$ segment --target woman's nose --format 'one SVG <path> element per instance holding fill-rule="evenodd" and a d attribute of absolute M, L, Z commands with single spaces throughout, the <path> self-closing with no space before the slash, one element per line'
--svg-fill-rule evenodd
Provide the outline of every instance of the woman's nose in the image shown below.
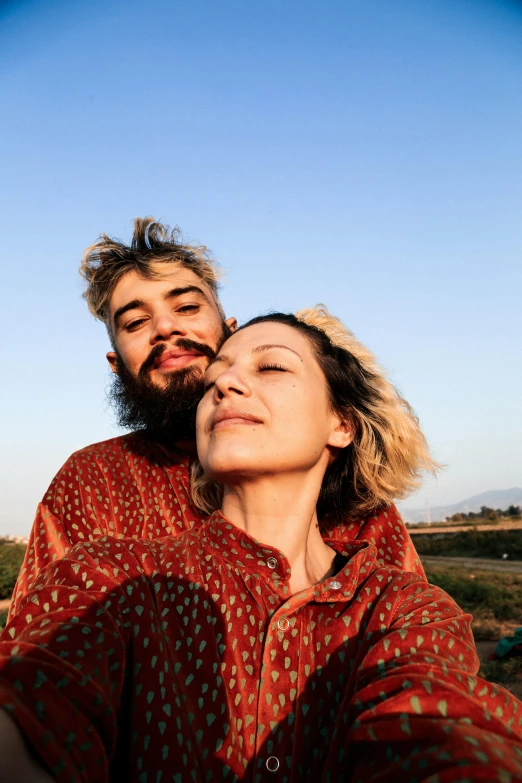
<path fill-rule="evenodd" d="M 240 372 L 238 368 L 230 367 L 219 375 L 215 382 L 215 390 L 218 401 L 228 396 L 249 396 L 250 392 L 250 388 L 244 373 Z"/>

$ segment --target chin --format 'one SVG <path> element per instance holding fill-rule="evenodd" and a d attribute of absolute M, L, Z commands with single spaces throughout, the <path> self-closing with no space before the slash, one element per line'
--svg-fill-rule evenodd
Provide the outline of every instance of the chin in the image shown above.
<path fill-rule="evenodd" d="M 261 467 L 258 455 L 244 454 L 237 450 L 233 451 L 227 449 L 225 453 L 208 454 L 205 466 L 205 473 L 215 480 L 222 481 L 229 477 L 250 475 L 258 471 Z"/>

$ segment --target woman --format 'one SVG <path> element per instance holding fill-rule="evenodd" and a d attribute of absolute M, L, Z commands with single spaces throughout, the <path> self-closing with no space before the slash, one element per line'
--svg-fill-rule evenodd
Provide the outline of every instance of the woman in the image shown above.
<path fill-rule="evenodd" d="M 105 539 L 76 548 L 59 563 L 49 568 L 4 633 L 0 647 L 3 780 L 113 781 L 310 780 L 337 781 L 434 780 L 522 780 L 521 705 L 510 694 L 475 677 L 478 666 L 468 617 L 445 594 L 416 575 L 378 564 L 376 548 L 369 542 L 340 543 L 320 534 L 317 509 L 327 525 L 350 498 L 353 511 L 399 497 L 429 460 L 423 439 L 409 410 L 353 344 L 350 352 L 341 347 L 349 338 L 323 310 L 297 318 L 277 315 L 253 320 L 227 340 L 206 372 L 207 389 L 198 411 L 198 449 L 204 472 L 196 477 L 195 495 L 207 508 L 219 508 L 199 530 L 153 543 Z M 47 772 L 21 751 L 16 723 Z"/>

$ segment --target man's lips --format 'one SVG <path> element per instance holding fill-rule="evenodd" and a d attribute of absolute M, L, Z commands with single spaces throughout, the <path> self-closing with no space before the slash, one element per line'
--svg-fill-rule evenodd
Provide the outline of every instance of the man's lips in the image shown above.
<path fill-rule="evenodd" d="M 227 410 L 218 410 L 213 419 L 211 426 L 211 432 L 228 427 L 257 424 L 262 424 L 261 420 L 250 413 L 236 408 L 232 408 Z"/>
<path fill-rule="evenodd" d="M 201 353 L 193 349 L 174 348 L 174 349 L 166 350 L 159 355 L 154 363 L 154 369 L 177 369 L 184 366 L 189 363 L 195 358 L 202 357 Z"/>

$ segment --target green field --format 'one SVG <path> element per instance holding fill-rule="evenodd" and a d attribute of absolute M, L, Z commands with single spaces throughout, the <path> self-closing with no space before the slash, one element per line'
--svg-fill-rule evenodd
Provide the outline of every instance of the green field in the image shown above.
<path fill-rule="evenodd" d="M 0 542 L 0 599 L 7 599 L 11 596 L 18 573 L 22 564 L 26 549 L 25 545 L 19 544 L 4 543 Z"/>
<path fill-rule="evenodd" d="M 505 635 L 511 635 L 515 626 L 522 626 L 522 575 L 465 569 L 460 570 L 453 567 L 435 566 L 431 565 L 425 569 L 429 582 L 437 585 L 451 595 L 461 608 L 473 615 L 473 633 L 477 642 L 488 641 L 497 641 Z M 522 687 L 522 655 L 501 660 L 487 661 L 481 665 L 480 675 L 486 679 L 512 689 L 519 695 Z"/>
<path fill-rule="evenodd" d="M 507 554 L 510 560 L 522 560 L 522 530 L 503 530 L 481 531 L 472 527 L 468 530 L 454 533 L 432 534 L 417 534 L 412 537 L 416 549 L 420 556 L 475 557 L 501 559 L 503 555 Z"/>

